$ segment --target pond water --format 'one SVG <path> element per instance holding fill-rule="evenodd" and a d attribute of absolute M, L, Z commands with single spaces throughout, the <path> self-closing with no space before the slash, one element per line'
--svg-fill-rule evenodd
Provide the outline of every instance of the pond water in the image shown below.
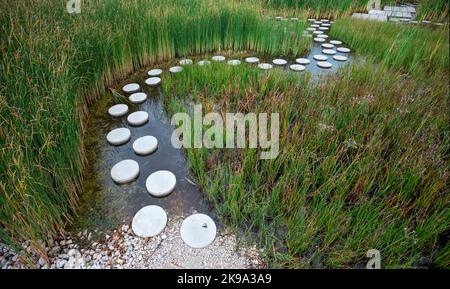
<path fill-rule="evenodd" d="M 114 93 L 109 94 L 101 99 L 90 108 L 85 144 L 87 148 L 88 167 L 85 179 L 85 191 L 81 197 L 80 217 L 75 221 L 74 228 L 104 231 L 108 231 L 123 222 L 130 222 L 136 212 L 146 205 L 158 205 L 165 209 L 168 215 L 187 216 L 195 212 L 206 214 L 217 220 L 213 207 L 206 201 L 189 170 L 187 161 L 182 150 L 173 148 L 171 144 L 171 137 L 173 129 L 170 123 L 170 119 L 163 106 L 163 94 L 160 87 L 148 87 L 144 82 L 149 76 L 145 73 L 148 69 L 128 76 L 111 89 L 123 94 L 121 89 L 126 84 L 135 82 L 141 85 L 141 91 L 148 95 L 148 100 L 141 104 L 127 103 L 129 107 L 129 114 L 136 111 L 146 111 L 149 115 L 149 120 L 145 125 L 137 127 L 130 126 L 127 122 L 126 117 L 116 118 L 109 116 L 107 112 L 110 106 L 119 103 L 124 103 L 123 99 L 114 99 Z M 169 196 L 162 198 L 153 197 L 147 191 L 145 184 L 147 177 L 158 170 L 168 170 L 175 174 L 177 181 L 175 189 Z M 140 173 L 137 179 L 129 184 L 119 185 L 113 182 L 110 175 L 111 168 L 120 160 L 131 159 L 138 162 L 140 169 Z M 344 62 L 333 61 L 332 56 L 328 56 L 328 61 L 334 65 L 331 69 L 322 69 L 316 66 L 316 61 L 312 58 L 316 54 L 322 54 L 322 48 L 320 43 L 315 43 L 306 58 L 311 61 L 305 68 L 315 77 L 335 73 L 341 66 L 349 64 L 353 58 L 352 54 L 336 53 L 348 57 L 348 61 Z M 135 140 L 146 135 L 154 136 L 158 141 L 158 149 L 152 154 L 145 156 L 140 156 L 134 153 L 132 146 Z M 111 130 L 123 127 L 130 129 L 132 138 L 127 143 L 120 146 L 112 146 L 106 141 L 106 136 Z M 295 58 L 286 58 L 288 64 L 282 67 L 274 65 L 274 69 L 283 69 L 288 73 L 306 73 L 290 71 L 289 65 L 295 63 Z M 168 68 L 172 65 L 176 65 L 179 60 L 174 60 L 158 67 L 164 69 L 162 80 L 169 75 Z M 241 59 L 242 65 L 246 65 L 244 59 L 249 54 L 237 55 L 227 56 L 227 59 Z M 255 54 L 263 62 L 272 63 L 273 57 Z M 207 57 L 192 57 L 194 63 Z"/>

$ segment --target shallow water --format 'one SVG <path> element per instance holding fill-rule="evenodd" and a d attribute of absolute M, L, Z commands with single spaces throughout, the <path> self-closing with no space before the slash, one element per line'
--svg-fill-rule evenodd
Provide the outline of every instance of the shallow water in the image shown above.
<path fill-rule="evenodd" d="M 109 107 L 123 101 L 107 95 L 90 109 L 90 119 L 87 127 L 88 167 L 88 173 L 85 178 L 86 186 L 85 192 L 82 197 L 81 215 L 74 225 L 79 228 L 94 230 L 108 230 L 123 222 L 129 222 L 137 211 L 146 205 L 158 205 L 165 209 L 169 217 L 173 215 L 191 215 L 194 211 L 207 214 L 217 220 L 215 213 L 211 205 L 204 198 L 198 186 L 194 184 L 183 151 L 172 147 L 170 139 L 173 129 L 163 106 L 163 95 L 160 87 L 148 87 L 144 82 L 147 77 L 146 70 L 135 73 L 119 83 L 113 89 L 123 95 L 121 89 L 125 84 L 135 82 L 141 85 L 141 91 L 147 93 L 148 97 L 147 101 L 141 104 L 128 103 L 130 113 L 141 110 L 149 113 L 149 120 L 144 126 L 134 127 L 127 123 L 126 116 L 119 118 L 114 118 L 108 115 L 107 111 Z M 157 198 L 150 195 L 145 186 L 145 181 L 150 174 L 159 170 L 168 170 L 174 173 L 177 179 L 176 187 L 173 193 L 163 198 Z M 316 61 L 312 58 L 316 54 L 322 54 L 322 48 L 320 43 L 315 43 L 306 58 L 311 61 L 304 72 L 294 72 L 289 69 L 289 65 L 295 63 L 295 58 L 285 58 L 289 63 L 283 67 L 274 65 L 275 69 L 283 69 L 288 73 L 304 73 L 308 70 L 314 78 L 335 73 L 341 66 L 350 64 L 353 58 L 351 54 L 336 53 L 349 57 L 347 62 L 334 61 L 330 55 L 328 62 L 333 64 L 332 69 L 322 69 L 316 66 Z M 140 173 L 137 179 L 129 184 L 119 185 L 113 182 L 110 175 L 111 168 L 120 161 L 131 158 L 139 163 Z M 136 155 L 133 150 L 132 145 L 136 139 L 146 135 L 152 135 L 158 139 L 158 149 L 152 154 L 145 156 Z M 129 142 L 120 146 L 111 146 L 106 139 L 107 132 L 120 127 L 129 128 L 132 136 Z M 272 63 L 273 57 L 255 54 L 260 58 L 260 62 Z M 167 75 L 168 64 L 175 65 L 176 59 L 162 66 L 165 72 L 162 77 L 162 82 Z M 244 58 L 249 55 L 234 55 L 237 59 L 241 59 L 242 65 L 246 65 Z M 192 57 L 194 63 L 207 57 Z M 227 55 L 227 60 L 234 58 Z"/>

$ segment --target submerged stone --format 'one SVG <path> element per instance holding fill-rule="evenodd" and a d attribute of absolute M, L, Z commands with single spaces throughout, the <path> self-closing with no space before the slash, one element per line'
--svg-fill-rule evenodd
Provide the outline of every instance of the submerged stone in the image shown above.
<path fill-rule="evenodd" d="M 208 216 L 204 214 L 195 214 L 190 216 L 184 220 L 181 226 L 180 232 L 182 240 L 189 246 L 193 248 L 203 248 L 211 244 L 214 240 L 216 236 L 216 226 L 213 220 Z"/>
<path fill-rule="evenodd" d="M 107 141 L 112 145 L 120 145 L 125 143 L 129 141 L 131 137 L 131 133 L 129 129 L 127 128 L 118 128 L 111 131 L 107 134 Z"/>
<path fill-rule="evenodd" d="M 146 181 L 146 187 L 148 192 L 152 195 L 156 197 L 164 197 L 172 193 L 176 185 L 176 177 L 172 172 L 164 170 L 160 170 L 151 174 Z"/>
<path fill-rule="evenodd" d="M 159 234 L 163 231 L 167 224 L 167 215 L 165 210 L 158 206 L 152 205 L 144 207 L 137 212 L 132 221 L 132 229 L 135 235 L 144 238 L 153 237 Z"/>
<path fill-rule="evenodd" d="M 138 111 L 131 114 L 127 117 L 127 121 L 128 121 L 130 125 L 137 126 L 143 125 L 144 124 L 148 121 L 149 117 L 147 112 L 143 111 Z"/>
<path fill-rule="evenodd" d="M 137 162 L 133 160 L 123 160 L 118 163 L 112 167 L 111 172 L 111 176 L 113 180 L 117 183 L 122 184 L 128 183 L 134 180 L 138 177 L 139 173 L 139 166 Z"/>
<path fill-rule="evenodd" d="M 134 141 L 133 145 L 133 149 L 137 155 L 147 155 L 152 153 L 156 150 L 158 146 L 158 142 L 156 138 L 152 136 L 143 136 L 145 137 L 141 137 Z"/>
<path fill-rule="evenodd" d="M 118 104 L 109 108 L 108 112 L 111 116 L 115 117 L 119 117 L 123 116 L 128 113 L 128 106 L 125 104 Z"/>

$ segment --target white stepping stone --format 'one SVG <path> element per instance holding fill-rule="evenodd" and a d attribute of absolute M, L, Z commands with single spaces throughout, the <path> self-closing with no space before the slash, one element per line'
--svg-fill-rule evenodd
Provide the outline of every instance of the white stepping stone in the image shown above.
<path fill-rule="evenodd" d="M 330 55 L 335 55 L 336 53 L 336 51 L 331 49 L 323 49 L 322 52 L 323 54 Z"/>
<path fill-rule="evenodd" d="M 138 177 L 139 173 L 139 166 L 137 162 L 133 160 L 127 159 L 129 160 L 125 160 L 121 161 L 113 166 L 111 170 L 111 176 L 113 180 L 117 183 L 122 184 L 128 183 L 134 180 Z"/>
<path fill-rule="evenodd" d="M 140 89 L 140 85 L 136 83 L 131 83 L 126 85 L 122 88 L 123 92 L 128 93 L 132 93 L 136 92 Z"/>
<path fill-rule="evenodd" d="M 170 194 L 174 189 L 176 185 L 176 179 L 175 175 L 171 172 L 165 170 L 161 170 L 153 173 L 147 178 L 146 183 L 146 187 L 148 192 L 152 195 L 156 197 L 164 197 Z"/>
<path fill-rule="evenodd" d="M 324 55 L 314 55 L 313 58 L 318 61 L 324 61 L 328 60 L 328 57 Z"/>
<path fill-rule="evenodd" d="M 324 34 L 324 33 L 325 32 L 321 31 L 316 30 L 316 31 L 311 32 L 315 35 Z"/>
<path fill-rule="evenodd" d="M 190 59 L 182 59 L 184 60 L 180 60 L 179 63 L 181 65 L 190 65 L 194 62 Z"/>
<path fill-rule="evenodd" d="M 211 61 L 207 60 L 202 60 L 197 63 L 197 64 L 201 66 L 203 66 L 211 64 Z"/>
<path fill-rule="evenodd" d="M 308 27 L 310 28 L 306 28 L 307 31 L 316 31 L 316 28 Z"/>
<path fill-rule="evenodd" d="M 325 61 L 321 62 L 323 61 L 319 61 L 318 63 L 317 61 L 317 66 L 321 68 L 327 68 L 327 69 L 332 67 L 332 64 L 328 62 Z"/>
<path fill-rule="evenodd" d="M 161 82 L 161 78 L 157 77 L 151 77 L 147 79 L 146 78 L 145 82 L 147 85 L 152 86 L 156 86 L 160 84 Z"/>
<path fill-rule="evenodd" d="M 131 102 L 135 104 L 139 104 L 145 102 L 147 99 L 147 94 L 142 92 L 137 92 L 139 93 L 134 93 L 129 96 L 130 103 Z"/>
<path fill-rule="evenodd" d="M 183 71 L 183 67 L 179 66 L 175 66 L 170 68 L 169 67 L 169 71 L 174 74 Z"/>
<path fill-rule="evenodd" d="M 342 42 L 337 40 L 332 40 L 328 42 L 332 43 L 330 44 L 337 45 L 342 45 Z"/>
<path fill-rule="evenodd" d="M 239 60 L 230 60 L 229 59 L 228 64 L 233 66 L 240 65 L 241 63 L 241 61 Z"/>
<path fill-rule="evenodd" d="M 310 60 L 309 60 L 305 58 L 297 58 L 296 61 L 297 63 L 302 65 L 306 65 L 310 64 Z"/>
<path fill-rule="evenodd" d="M 287 64 L 287 61 L 283 59 L 275 59 L 271 62 L 273 62 L 273 64 L 277 65 L 282 66 Z"/>
<path fill-rule="evenodd" d="M 194 214 L 185 219 L 182 224 L 180 230 L 181 237 L 184 242 L 189 246 L 193 248 L 204 248 L 211 244 L 215 240 L 217 230 L 214 221 L 208 216 L 204 214 Z"/>
<path fill-rule="evenodd" d="M 151 69 L 153 70 L 149 70 L 147 74 L 152 77 L 157 77 L 161 75 L 163 71 L 160 69 Z"/>
<path fill-rule="evenodd" d="M 308 19 L 308 22 L 313 22 L 317 20 L 315 19 L 312 18 Z"/>
<path fill-rule="evenodd" d="M 128 106 L 125 104 L 118 104 L 109 108 L 108 112 L 111 116 L 115 117 L 119 117 L 123 116 L 128 113 Z"/>
<path fill-rule="evenodd" d="M 327 19 L 320 19 L 321 22 L 325 23 L 329 23 L 329 20 Z"/>
<path fill-rule="evenodd" d="M 305 70 L 306 69 L 305 66 L 298 64 L 293 64 L 289 66 L 291 67 L 290 68 L 291 70 L 300 72 Z"/>
<path fill-rule="evenodd" d="M 337 51 L 343 53 L 349 53 L 351 50 L 348 48 L 343 47 L 339 47 L 338 49 L 337 47 Z"/>
<path fill-rule="evenodd" d="M 245 61 L 248 63 L 252 63 L 251 64 L 257 63 L 259 62 L 259 58 L 255 57 L 247 57 L 246 59 L 245 57 Z"/>
<path fill-rule="evenodd" d="M 273 66 L 271 64 L 265 63 L 261 63 L 259 64 L 258 65 L 258 66 L 260 69 L 267 70 L 272 68 Z"/>
<path fill-rule="evenodd" d="M 315 36 L 317 37 L 315 38 L 320 38 L 327 39 L 329 36 L 325 34 L 320 34 Z"/>
<path fill-rule="evenodd" d="M 314 41 L 319 43 L 323 43 L 327 40 L 323 38 L 316 37 L 315 39 L 314 37 Z"/>
<path fill-rule="evenodd" d="M 320 25 L 323 24 L 321 21 L 315 21 L 312 23 Z"/>
<path fill-rule="evenodd" d="M 129 141 L 131 137 L 131 131 L 127 128 L 118 128 L 111 131 L 107 134 L 107 141 L 112 145 L 121 145 Z"/>
<path fill-rule="evenodd" d="M 330 29 L 327 27 L 319 27 L 318 29 L 322 31 L 327 31 Z"/>
<path fill-rule="evenodd" d="M 152 153 L 156 150 L 158 146 L 158 142 L 156 138 L 152 136 L 143 136 L 145 137 L 141 137 L 134 141 L 133 145 L 133 149 L 137 155 L 147 155 Z"/>
<path fill-rule="evenodd" d="M 147 112 L 143 111 L 138 111 L 131 114 L 127 117 L 127 120 L 129 124 L 135 126 L 139 126 L 144 124 L 149 120 L 149 116 Z"/>
<path fill-rule="evenodd" d="M 341 55 L 334 55 L 333 58 L 334 60 L 344 62 L 348 60 L 349 59 L 345 56 Z"/>
<path fill-rule="evenodd" d="M 327 49 L 331 49 L 335 47 L 333 44 L 325 43 L 321 45 L 323 48 Z"/>
<path fill-rule="evenodd" d="M 221 62 L 225 60 L 226 58 L 223 56 L 219 55 L 217 56 L 213 56 L 211 59 L 214 61 Z"/>
<path fill-rule="evenodd" d="M 323 27 L 331 27 L 331 24 L 327 23 L 323 23 L 322 26 Z"/>
<path fill-rule="evenodd" d="M 311 24 L 310 27 L 314 28 L 318 28 L 321 26 L 316 24 Z"/>
<path fill-rule="evenodd" d="M 159 234 L 163 231 L 167 224 L 167 215 L 165 210 L 158 206 L 152 205 L 144 207 L 137 212 L 132 221 L 132 230 L 136 236 L 144 238 L 153 237 Z"/>

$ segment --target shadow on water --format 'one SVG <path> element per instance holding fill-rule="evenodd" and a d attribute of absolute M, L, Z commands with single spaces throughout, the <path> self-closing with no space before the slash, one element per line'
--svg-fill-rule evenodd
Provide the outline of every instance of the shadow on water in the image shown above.
<path fill-rule="evenodd" d="M 113 89 L 122 94 L 121 88 L 128 83 L 135 82 L 140 84 L 141 90 L 148 95 L 147 101 L 141 104 L 128 103 L 126 98 L 119 99 L 111 93 L 107 94 L 90 108 L 86 134 L 84 140 L 87 151 L 88 165 L 85 176 L 84 191 L 81 197 L 81 204 L 79 217 L 72 226 L 75 232 L 86 229 L 96 231 L 109 231 L 124 222 L 130 222 L 136 212 L 144 206 L 157 205 L 165 209 L 169 217 L 174 216 L 186 216 L 198 211 L 207 214 L 217 221 L 214 209 L 205 199 L 189 171 L 188 164 L 182 150 L 173 148 L 171 144 L 171 139 L 173 128 L 170 123 L 170 119 L 163 106 L 163 95 L 160 87 L 148 87 L 144 82 L 148 77 L 145 71 L 140 71 L 125 78 Z M 147 177 L 158 170 L 168 170 L 174 173 L 177 179 L 176 187 L 173 193 L 164 198 L 155 198 L 148 193 L 145 184 Z M 120 161 L 131 158 L 139 163 L 140 173 L 137 179 L 130 184 L 120 185 L 113 182 L 110 175 L 111 168 Z M 144 126 L 134 127 L 127 123 L 126 116 L 119 118 L 114 118 L 108 115 L 107 111 L 109 107 L 115 104 L 125 102 L 129 105 L 129 113 L 141 110 L 149 113 L 149 120 Z M 350 63 L 353 57 L 348 54 L 337 53 L 348 57 L 348 61 L 344 62 L 333 61 L 332 56 L 328 56 L 328 61 L 334 65 L 331 69 L 322 69 L 316 66 L 317 61 L 312 58 L 316 54 L 322 54 L 321 44 L 315 43 L 306 58 L 312 62 L 306 68 L 314 78 L 336 73 L 339 68 Z M 132 145 L 135 140 L 146 135 L 152 135 L 158 139 L 158 150 L 151 154 L 146 156 L 135 155 Z M 129 142 L 120 146 L 111 146 L 106 139 L 106 135 L 112 130 L 121 127 L 130 128 L 131 138 Z M 177 59 L 161 66 L 164 70 L 162 81 L 168 76 L 167 68 L 171 65 L 176 65 Z M 257 54 L 262 62 L 272 63 L 273 57 Z M 287 59 L 288 64 L 280 68 L 290 73 L 289 65 L 295 63 L 295 59 Z M 241 54 L 227 55 L 227 59 L 234 57 L 239 58 L 243 61 L 248 54 Z M 208 57 L 202 56 L 192 58 L 197 61 Z"/>

